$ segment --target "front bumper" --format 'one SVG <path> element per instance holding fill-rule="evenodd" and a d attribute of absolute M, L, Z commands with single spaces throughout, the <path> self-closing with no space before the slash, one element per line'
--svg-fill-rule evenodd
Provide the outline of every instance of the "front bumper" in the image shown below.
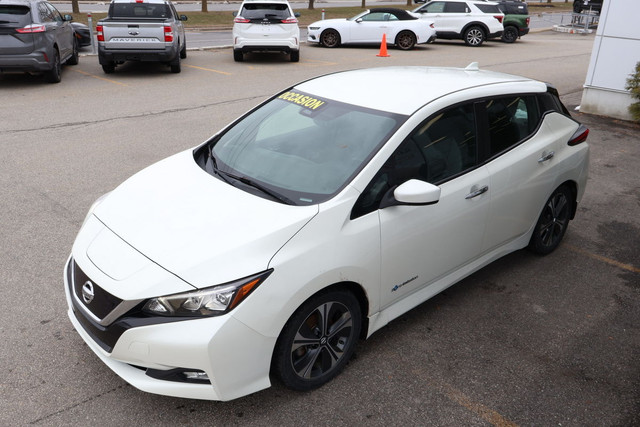
<path fill-rule="evenodd" d="M 74 292 L 72 268 L 73 260 L 70 256 L 65 269 L 64 278 L 69 320 L 89 347 L 109 368 L 134 387 L 147 392 L 177 397 L 211 400 L 229 400 L 255 392 L 270 386 L 269 373 L 271 357 L 276 338 L 265 337 L 228 314 L 223 316 L 167 322 L 167 318 L 156 318 L 160 323 L 153 323 L 153 317 L 147 317 L 141 326 L 130 320 L 133 316 L 124 315 L 110 325 L 103 328 L 87 316 Z M 117 334 L 112 347 L 106 346 L 95 335 L 96 328 L 108 330 L 115 327 Z M 171 373 L 183 371 L 199 371 L 207 374 L 209 381 L 191 381 Z"/>

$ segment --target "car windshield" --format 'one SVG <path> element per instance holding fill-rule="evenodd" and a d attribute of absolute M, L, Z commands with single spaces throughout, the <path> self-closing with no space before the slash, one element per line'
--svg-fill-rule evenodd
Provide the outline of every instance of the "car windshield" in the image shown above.
<path fill-rule="evenodd" d="M 231 184 L 245 188 L 248 184 L 256 194 L 294 205 L 305 205 L 316 204 L 327 200 L 343 188 L 364 166 L 407 117 L 399 115 L 360 107 L 314 96 L 296 91 L 288 91 L 275 98 L 243 118 L 224 133 L 217 137 L 196 156 L 201 166 L 210 173 Z"/>

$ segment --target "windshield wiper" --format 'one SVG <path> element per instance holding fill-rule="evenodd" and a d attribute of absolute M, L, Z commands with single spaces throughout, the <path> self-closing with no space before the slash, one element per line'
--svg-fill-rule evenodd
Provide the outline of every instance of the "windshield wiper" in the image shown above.
<path fill-rule="evenodd" d="M 220 177 L 225 182 L 233 185 L 227 177 L 231 178 L 244 184 L 250 186 L 259 190 L 265 194 L 287 205 L 294 205 L 293 201 L 282 195 L 244 176 L 239 176 L 220 170 L 217 165 L 217 161 L 212 151 L 211 147 L 209 147 L 209 157 L 212 167 L 212 172 Z"/>

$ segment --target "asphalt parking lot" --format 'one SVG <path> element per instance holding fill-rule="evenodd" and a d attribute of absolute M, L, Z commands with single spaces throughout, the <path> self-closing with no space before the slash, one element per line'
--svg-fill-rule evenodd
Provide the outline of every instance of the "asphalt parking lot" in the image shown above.
<path fill-rule="evenodd" d="M 143 393 L 126 384 L 97 359 L 73 329 L 67 317 L 61 273 L 76 234 L 92 201 L 137 171 L 173 153 L 195 146 L 239 115 L 273 93 L 312 76 L 347 69 L 393 65 L 463 66 L 477 60 L 482 68 L 518 74 L 554 83 L 571 111 L 579 104 L 594 37 L 547 32 L 529 35 L 513 45 L 489 43 L 480 48 L 469 48 L 460 42 L 441 42 L 404 53 L 390 48 L 390 58 L 377 58 L 378 48 L 326 49 L 303 45 L 300 63 L 292 64 L 283 56 L 248 56 L 244 63 L 234 63 L 230 49 L 190 52 L 179 75 L 158 64 L 125 64 L 112 75 L 103 74 L 96 57 L 82 56 L 79 65 L 63 67 L 62 83 L 50 85 L 37 76 L 11 75 L 0 76 L 0 146 L 2 157 L 0 196 L 0 287 L 4 301 L 0 319 L 0 365 L 5 369 L 0 382 L 0 425 L 180 425 L 424 425 L 531 426 L 640 425 L 640 184 L 640 125 L 573 112 L 575 118 L 590 127 L 591 167 L 586 194 L 560 248 L 545 258 L 521 250 L 497 261 L 389 324 L 357 347 L 355 357 L 340 376 L 317 391 L 305 393 L 293 392 L 278 386 L 226 403 L 178 399 Z M 393 90 L 393 81 L 380 81 L 378 91 Z"/>

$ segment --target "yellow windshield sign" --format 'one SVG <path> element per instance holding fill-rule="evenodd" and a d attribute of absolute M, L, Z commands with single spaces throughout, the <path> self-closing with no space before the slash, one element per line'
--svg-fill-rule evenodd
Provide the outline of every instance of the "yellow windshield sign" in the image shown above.
<path fill-rule="evenodd" d="M 288 91 L 279 96 L 278 99 L 282 99 L 286 101 L 294 103 L 310 110 L 315 110 L 323 106 L 326 102 L 303 94 L 291 91 Z"/>

